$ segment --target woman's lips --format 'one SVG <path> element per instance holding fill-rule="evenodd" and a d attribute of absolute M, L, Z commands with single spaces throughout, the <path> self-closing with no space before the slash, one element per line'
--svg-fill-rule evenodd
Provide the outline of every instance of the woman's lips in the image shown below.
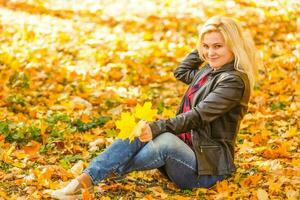
<path fill-rule="evenodd" d="M 209 61 L 215 61 L 219 58 L 209 58 Z"/>

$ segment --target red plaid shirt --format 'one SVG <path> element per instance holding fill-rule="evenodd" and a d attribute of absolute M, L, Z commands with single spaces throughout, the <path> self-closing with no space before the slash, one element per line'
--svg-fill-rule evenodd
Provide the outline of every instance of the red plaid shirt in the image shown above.
<path fill-rule="evenodd" d="M 183 112 L 187 112 L 191 110 L 191 102 L 193 98 L 194 94 L 200 87 L 204 85 L 207 80 L 207 75 L 205 76 L 199 80 L 199 82 L 193 86 L 190 86 L 187 91 L 184 97 L 184 101 Z M 185 132 L 187 133 L 182 133 L 178 135 L 178 137 L 191 147 L 193 148 L 191 133 L 189 132 Z"/>

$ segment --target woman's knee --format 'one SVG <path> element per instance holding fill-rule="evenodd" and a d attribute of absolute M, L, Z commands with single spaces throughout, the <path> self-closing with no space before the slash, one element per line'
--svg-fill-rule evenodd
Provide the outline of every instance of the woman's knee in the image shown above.
<path fill-rule="evenodd" d="M 169 132 L 165 132 L 156 137 L 153 141 L 154 144 L 156 148 L 176 148 L 176 146 L 181 145 L 182 145 L 182 141 L 175 135 Z"/>

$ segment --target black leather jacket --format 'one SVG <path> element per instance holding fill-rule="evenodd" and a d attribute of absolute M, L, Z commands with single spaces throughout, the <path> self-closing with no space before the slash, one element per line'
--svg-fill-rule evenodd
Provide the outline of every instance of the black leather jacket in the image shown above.
<path fill-rule="evenodd" d="M 198 175 L 228 175 L 236 170 L 234 163 L 234 149 L 236 137 L 239 130 L 240 123 L 247 110 L 250 93 L 250 85 L 247 75 L 234 69 L 234 62 L 226 64 L 220 69 L 215 71 L 207 64 L 199 69 L 202 62 L 199 57 L 197 50 L 195 50 L 188 55 L 174 72 L 175 77 L 186 84 L 193 85 L 199 81 L 203 76 L 208 75 L 208 79 L 204 85 L 194 94 L 191 104 L 192 108 L 189 112 L 183 113 L 183 99 L 180 105 L 176 117 L 164 120 L 159 120 L 149 124 L 154 137 L 165 132 L 170 132 L 174 134 L 178 134 L 191 131 L 193 145 L 197 159 Z"/>

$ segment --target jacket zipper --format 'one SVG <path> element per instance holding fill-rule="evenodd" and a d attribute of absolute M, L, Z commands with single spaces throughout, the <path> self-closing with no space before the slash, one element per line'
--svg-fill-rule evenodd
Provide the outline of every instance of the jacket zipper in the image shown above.
<path fill-rule="evenodd" d="M 220 148 L 220 146 L 214 145 L 210 145 L 208 146 L 200 146 L 200 152 L 203 152 L 203 149 L 216 148 Z"/>

